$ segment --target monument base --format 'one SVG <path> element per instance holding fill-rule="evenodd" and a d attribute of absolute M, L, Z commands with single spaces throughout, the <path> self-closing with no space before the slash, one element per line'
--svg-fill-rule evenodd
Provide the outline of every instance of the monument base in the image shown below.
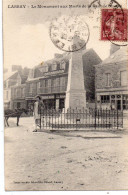
<path fill-rule="evenodd" d="M 65 109 L 66 113 L 68 110 L 69 109 L 77 109 L 75 108 L 80 109 L 86 108 L 86 91 L 84 90 L 75 90 L 73 91 L 67 91 L 66 94 Z"/>

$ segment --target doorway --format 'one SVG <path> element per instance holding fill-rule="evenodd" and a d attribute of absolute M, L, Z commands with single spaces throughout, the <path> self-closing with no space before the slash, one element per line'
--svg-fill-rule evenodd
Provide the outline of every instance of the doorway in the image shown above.
<path fill-rule="evenodd" d="M 121 100 L 117 100 L 117 110 L 121 110 Z"/>
<path fill-rule="evenodd" d="M 21 106 L 20 102 L 17 102 L 17 108 L 18 110 Z"/>

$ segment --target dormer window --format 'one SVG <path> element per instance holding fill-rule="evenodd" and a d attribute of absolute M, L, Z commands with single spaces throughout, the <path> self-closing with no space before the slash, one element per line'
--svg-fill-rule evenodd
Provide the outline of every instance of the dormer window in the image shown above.
<path fill-rule="evenodd" d="M 48 65 L 45 65 L 47 66 L 42 66 L 44 67 L 40 68 L 40 71 L 44 73 L 47 72 L 48 72 Z"/>
<path fill-rule="evenodd" d="M 29 78 L 34 78 L 34 69 L 30 69 L 29 72 Z"/>
<path fill-rule="evenodd" d="M 45 66 L 45 72 L 48 72 L 48 66 L 49 65 Z"/>
<path fill-rule="evenodd" d="M 54 71 L 57 69 L 57 64 L 58 63 L 54 62 L 51 67 L 51 70 Z"/>
<path fill-rule="evenodd" d="M 65 69 L 66 65 L 66 63 L 63 59 L 60 63 L 60 69 Z"/>
<path fill-rule="evenodd" d="M 21 78 L 19 74 L 17 77 L 17 85 L 20 85 L 21 83 Z"/>

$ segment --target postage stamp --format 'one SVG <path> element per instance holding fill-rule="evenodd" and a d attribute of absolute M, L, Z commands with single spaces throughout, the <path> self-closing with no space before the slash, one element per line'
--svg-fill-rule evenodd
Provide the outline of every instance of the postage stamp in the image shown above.
<path fill-rule="evenodd" d="M 101 12 L 101 40 L 118 41 L 122 41 L 124 42 L 128 40 L 127 33 L 127 24 L 128 20 L 127 18 L 128 14 L 128 10 L 124 9 L 102 9 Z"/>

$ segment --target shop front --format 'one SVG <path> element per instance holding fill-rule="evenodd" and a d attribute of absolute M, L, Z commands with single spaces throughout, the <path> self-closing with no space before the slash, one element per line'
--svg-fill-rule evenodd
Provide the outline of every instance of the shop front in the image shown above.
<path fill-rule="evenodd" d="M 97 97 L 97 107 L 104 109 L 110 109 L 115 110 L 113 109 L 122 110 L 128 110 L 128 94 L 124 94 L 116 93 L 118 94 L 112 93 L 110 94 L 98 94 Z"/>
<path fill-rule="evenodd" d="M 46 109 L 63 109 L 64 108 L 65 94 L 56 94 L 52 95 L 42 95 L 41 97 L 45 106 Z"/>
<path fill-rule="evenodd" d="M 25 108 L 26 110 L 26 101 L 22 99 L 16 99 L 18 100 L 13 100 L 12 103 L 12 109 L 20 109 Z"/>

